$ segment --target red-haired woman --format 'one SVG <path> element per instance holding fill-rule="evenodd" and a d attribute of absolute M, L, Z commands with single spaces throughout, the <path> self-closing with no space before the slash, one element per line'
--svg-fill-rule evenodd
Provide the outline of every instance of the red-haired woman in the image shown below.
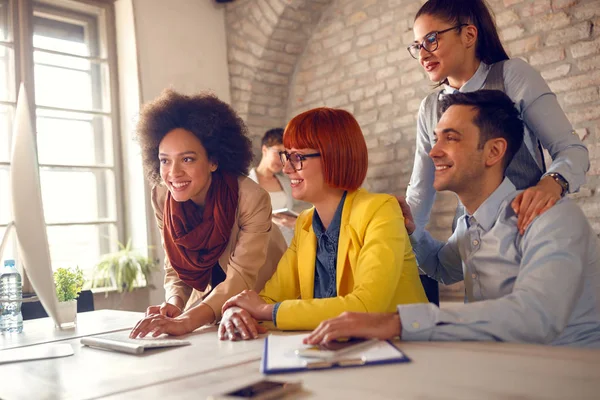
<path fill-rule="evenodd" d="M 427 302 L 419 277 L 415 259 L 405 227 L 402 212 L 394 197 L 384 194 L 373 194 L 359 188 L 365 178 L 368 165 L 367 147 L 361 130 L 353 115 L 343 110 L 324 108 L 317 108 L 298 115 L 289 122 L 284 134 L 285 151 L 280 153 L 284 170 L 291 180 L 292 194 L 295 199 L 312 203 L 314 207 L 301 213 L 296 222 L 294 237 L 290 246 L 279 263 L 276 271 L 260 293 L 245 291 L 227 301 L 223 307 L 223 317 L 219 332 L 221 339 L 255 339 L 261 329 L 256 321 L 271 321 L 281 330 L 312 330 L 323 320 L 336 316 L 345 311 L 368 312 L 393 312 L 398 304 Z"/>

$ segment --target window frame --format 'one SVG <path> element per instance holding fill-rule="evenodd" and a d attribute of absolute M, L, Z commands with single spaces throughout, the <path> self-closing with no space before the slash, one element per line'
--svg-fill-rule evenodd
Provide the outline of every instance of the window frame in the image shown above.
<path fill-rule="evenodd" d="M 81 111 L 94 115 L 109 116 L 112 141 L 112 165 L 82 167 L 67 165 L 40 164 L 40 168 L 48 168 L 55 171 L 66 170 L 73 171 L 82 170 L 94 172 L 99 170 L 99 175 L 104 175 L 104 171 L 113 171 L 114 177 L 115 205 L 115 217 L 105 219 L 99 218 L 93 221 L 73 222 L 60 222 L 46 223 L 46 227 L 88 225 L 101 226 L 115 226 L 118 241 L 124 244 L 128 230 L 126 214 L 127 206 L 124 196 L 125 191 L 123 175 L 124 171 L 124 155 L 121 142 L 117 61 L 116 31 L 114 1 L 110 0 L 7 0 L 10 23 L 8 41 L 0 39 L 0 43 L 12 47 L 14 52 L 14 91 L 18 91 L 19 83 L 23 83 L 27 91 L 31 110 L 36 110 L 34 68 L 34 53 L 37 49 L 33 45 L 33 30 L 35 14 L 46 14 L 68 21 L 81 21 L 89 26 L 97 23 L 98 39 L 95 44 L 98 52 L 82 59 L 96 60 L 106 64 L 108 68 L 108 85 L 101 85 L 102 95 L 109 89 L 110 95 L 106 97 L 110 102 L 110 110 L 89 110 Z M 110 251 L 113 243 L 109 244 L 99 236 L 100 246 L 100 255 Z M 24 272 L 23 289 L 24 293 L 33 293 L 33 289 Z M 98 196 L 99 207 L 111 207 L 102 196 Z M 14 112 L 16 105 L 16 97 L 13 102 L 0 101 L 4 105 L 12 106 Z M 37 122 L 35 116 L 31 121 L 35 133 Z M 49 107 L 39 106 L 43 109 Z M 10 162 L 6 163 L 10 168 Z"/>

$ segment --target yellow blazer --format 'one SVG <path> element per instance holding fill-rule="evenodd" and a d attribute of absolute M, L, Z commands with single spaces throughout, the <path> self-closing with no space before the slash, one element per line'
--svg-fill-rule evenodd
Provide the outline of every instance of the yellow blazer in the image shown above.
<path fill-rule="evenodd" d="M 281 302 L 276 317 L 277 328 L 285 330 L 311 330 L 324 320 L 335 317 L 345 311 L 364 312 L 395 312 L 397 304 L 428 302 L 419 277 L 415 257 L 405 228 L 403 215 L 396 198 L 385 194 L 373 194 L 360 189 L 347 194 L 343 209 L 339 236 L 336 280 L 337 298 L 313 299 L 317 239 L 312 227 L 314 208 L 301 213 L 296 222 L 294 239 L 278 264 L 277 269 L 260 294 L 268 304 Z"/>

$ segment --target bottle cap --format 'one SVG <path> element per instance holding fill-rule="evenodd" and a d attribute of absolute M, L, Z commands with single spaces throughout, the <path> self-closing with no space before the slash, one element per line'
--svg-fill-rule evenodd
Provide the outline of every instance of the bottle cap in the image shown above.
<path fill-rule="evenodd" d="M 15 261 L 11 259 L 8 259 L 4 261 L 4 266 L 7 267 L 14 267 L 15 265 Z"/>

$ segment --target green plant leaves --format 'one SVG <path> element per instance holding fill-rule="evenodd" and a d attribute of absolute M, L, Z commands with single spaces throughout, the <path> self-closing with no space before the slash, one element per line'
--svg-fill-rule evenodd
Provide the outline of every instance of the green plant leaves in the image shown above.
<path fill-rule="evenodd" d="M 149 282 L 150 273 L 156 268 L 156 261 L 148 257 L 143 256 L 131 249 L 131 238 L 125 246 L 119 242 L 119 251 L 104 255 L 94 269 L 92 277 L 92 287 L 116 286 L 117 292 L 132 291 L 140 274 L 144 276 L 147 285 Z"/>
<path fill-rule="evenodd" d="M 53 274 L 57 295 L 59 302 L 63 302 L 76 299 L 81 291 L 84 283 L 83 271 L 77 266 L 76 269 L 68 268 L 58 268 Z"/>

